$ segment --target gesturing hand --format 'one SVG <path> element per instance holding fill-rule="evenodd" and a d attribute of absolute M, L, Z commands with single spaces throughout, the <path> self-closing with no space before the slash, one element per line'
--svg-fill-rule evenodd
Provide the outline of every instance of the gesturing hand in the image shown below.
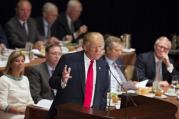
<path fill-rule="evenodd" d="M 62 73 L 62 81 L 65 83 L 67 83 L 70 78 L 72 78 L 72 76 L 70 76 L 71 68 L 69 66 L 68 69 L 66 64 L 65 66 Z"/>

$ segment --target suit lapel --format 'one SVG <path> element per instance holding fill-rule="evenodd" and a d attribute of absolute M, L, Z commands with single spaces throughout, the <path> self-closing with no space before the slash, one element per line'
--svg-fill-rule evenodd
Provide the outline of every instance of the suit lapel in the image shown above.
<path fill-rule="evenodd" d="M 45 61 L 43 64 L 44 71 L 46 76 L 47 75 L 49 78 L 50 76 L 47 64 Z"/>
<path fill-rule="evenodd" d="M 150 65 L 152 68 L 152 74 L 154 77 L 155 79 L 156 71 L 156 66 L 154 53 L 152 51 L 152 58 L 151 56 L 152 60 L 151 58 L 152 61 Z"/>
<path fill-rule="evenodd" d="M 93 104 L 94 104 L 96 97 L 98 93 L 97 92 L 101 85 L 100 83 L 103 81 L 101 81 L 102 77 L 101 70 L 102 70 L 102 66 L 100 62 L 100 61 L 97 60 L 96 63 L 96 82 L 95 86 L 94 99 Z"/>
<path fill-rule="evenodd" d="M 20 37 L 24 38 L 22 39 L 27 39 L 27 36 L 24 30 L 23 29 L 22 25 L 18 19 L 19 18 L 15 17 L 16 22 L 17 24 L 16 23 L 16 28 L 20 29 L 18 31 L 22 32 L 20 35 Z"/>

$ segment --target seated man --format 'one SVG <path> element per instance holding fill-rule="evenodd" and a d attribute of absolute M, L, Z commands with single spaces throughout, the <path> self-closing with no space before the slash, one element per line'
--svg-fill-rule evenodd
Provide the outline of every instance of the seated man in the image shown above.
<path fill-rule="evenodd" d="M 147 86 L 151 86 L 153 83 L 153 81 L 159 81 L 159 85 L 162 86 L 167 86 L 171 83 L 171 79 L 172 75 L 176 74 L 177 73 L 175 69 L 174 70 L 173 61 L 169 58 L 168 54 L 171 48 L 171 42 L 167 37 L 163 36 L 159 38 L 158 38 L 155 43 L 154 46 L 154 52 L 152 51 L 146 53 L 140 54 L 137 58 L 136 65 L 137 69 L 136 72 L 136 76 L 137 76 L 139 81 L 141 81 L 147 79 L 149 80 L 147 84 Z"/>
<path fill-rule="evenodd" d="M 10 48 L 24 48 L 27 42 L 29 42 L 35 44 L 39 40 L 41 40 L 41 37 L 37 29 L 35 21 L 31 18 L 30 19 L 31 11 L 32 7 L 30 2 L 27 0 L 19 0 L 16 7 L 16 15 L 9 20 L 5 25 L 5 29 L 7 33 L 7 35 L 9 42 Z"/>
<path fill-rule="evenodd" d="M 41 17 L 37 17 L 36 20 L 38 30 L 42 37 L 43 36 L 48 45 L 49 42 L 53 44 L 53 43 L 56 44 L 54 43 L 59 43 L 59 40 L 55 37 L 51 37 L 51 27 L 53 23 L 54 23 L 58 16 L 58 7 L 54 4 L 50 2 L 47 2 L 43 5 L 42 10 L 42 15 Z"/>
<path fill-rule="evenodd" d="M 108 64 L 110 69 L 110 73 L 109 73 L 111 80 L 111 86 L 110 90 L 111 90 L 110 92 L 116 93 L 114 92 L 119 92 L 125 89 L 127 90 L 128 89 L 133 89 L 137 88 L 135 86 L 135 82 L 130 81 L 129 82 L 126 78 L 124 74 L 124 67 L 121 66 L 124 66 L 123 61 L 119 59 L 122 54 L 122 49 L 123 45 L 121 39 L 117 37 L 112 36 L 108 36 L 105 40 L 105 55 L 104 59 L 106 60 Z"/>
<path fill-rule="evenodd" d="M 46 47 L 46 62 L 43 63 L 33 67 L 30 69 L 29 69 L 27 74 L 30 82 L 30 88 L 33 99 L 35 103 L 37 103 L 42 99 L 53 99 L 55 94 L 54 95 L 54 90 L 51 89 L 48 82 L 50 77 L 52 74 L 62 54 L 61 47 L 58 45 L 50 45 Z"/>
<path fill-rule="evenodd" d="M 83 34 L 87 32 L 87 27 L 86 25 L 82 25 L 80 19 L 79 20 L 82 10 L 82 6 L 80 2 L 81 1 L 75 0 L 69 0 L 69 1 L 67 5 L 67 9 L 65 13 L 60 14 L 60 15 L 52 26 L 51 32 L 52 30 L 52 36 L 54 36 L 61 40 L 73 40 L 73 42 L 77 42 L 77 38 L 78 40 Z"/>

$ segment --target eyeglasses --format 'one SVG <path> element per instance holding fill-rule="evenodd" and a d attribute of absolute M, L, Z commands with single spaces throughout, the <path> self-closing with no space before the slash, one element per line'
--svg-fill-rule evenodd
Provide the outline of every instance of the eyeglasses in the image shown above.
<path fill-rule="evenodd" d="M 51 55 L 57 56 L 61 56 L 63 54 L 59 52 L 50 52 Z"/>
<path fill-rule="evenodd" d="M 162 49 L 165 51 L 169 51 L 169 48 L 166 47 L 161 45 L 157 45 L 157 48 Z"/>

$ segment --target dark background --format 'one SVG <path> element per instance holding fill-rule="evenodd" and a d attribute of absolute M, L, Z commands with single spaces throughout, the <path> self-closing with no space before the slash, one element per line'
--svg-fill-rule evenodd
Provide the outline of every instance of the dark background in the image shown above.
<path fill-rule="evenodd" d="M 124 33 L 128 33 L 132 34 L 132 47 L 136 48 L 137 53 L 145 52 L 152 49 L 155 39 L 162 35 L 168 36 L 171 39 L 172 34 L 179 34 L 179 30 L 178 5 L 176 1 L 168 0 L 169 1 L 159 0 L 81 0 L 84 9 L 81 18 L 83 23 L 87 25 L 90 31 L 98 31 L 104 34 L 108 33 L 114 35 L 119 36 Z M 0 7 L 0 22 L 2 25 L 11 17 L 15 14 L 15 7 L 17 0 L 2 0 Z M 55 3 L 59 8 L 60 12 L 64 11 L 66 7 L 67 0 L 30 0 L 33 6 L 32 11 L 32 17 L 40 16 L 41 12 L 41 8 L 43 4 L 48 1 Z"/>

